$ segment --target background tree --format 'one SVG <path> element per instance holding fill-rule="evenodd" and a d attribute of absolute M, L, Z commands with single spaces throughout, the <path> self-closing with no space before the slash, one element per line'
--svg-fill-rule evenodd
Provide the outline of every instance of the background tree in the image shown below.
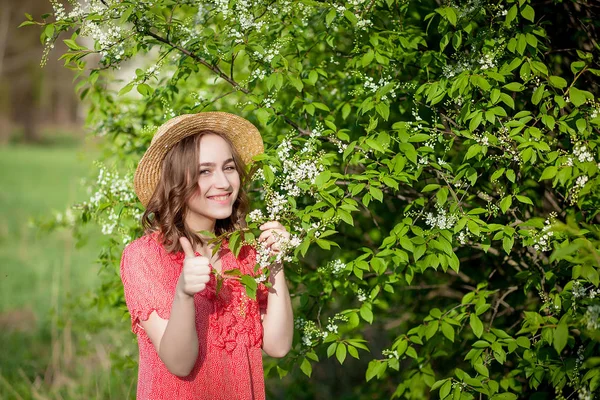
<path fill-rule="evenodd" d="M 294 234 L 288 266 L 297 319 L 294 351 L 284 361 L 268 361 L 267 373 L 282 376 L 294 374 L 284 387 L 297 398 L 495 398 L 591 398 L 600 385 L 600 323 L 598 199 L 598 52 L 595 4 L 467 1 L 453 2 L 382 0 L 325 3 L 310 1 L 91 1 L 82 7 L 74 1 L 70 10 L 53 0 L 54 13 L 25 23 L 43 26 L 42 40 L 50 45 L 60 38 L 70 49 L 63 57 L 69 67 L 81 71 L 77 91 L 92 104 L 87 121 L 104 140 L 106 153 L 92 197 L 80 206 L 80 224 L 95 219 L 109 238 L 100 256 L 107 273 L 98 303 L 124 309 L 117 267 L 123 244 L 138 236 L 141 208 L 131 189 L 131 173 L 157 126 L 176 114 L 222 109 L 247 116 L 261 127 L 268 150 L 254 176 L 257 210 L 249 216 L 249 229 L 229 238 L 233 248 L 252 240 L 256 225 L 265 219 L 281 218 Z M 145 64 L 123 80 L 115 72 L 134 63 Z M 567 19 L 565 30 L 562 9 L 573 10 L 589 19 Z M 100 54 L 100 64 L 85 69 L 86 56 Z M 344 366 L 334 369 L 321 366 L 329 358 Z M 242 277 L 250 293 L 256 277 Z M 93 37 L 94 47 L 86 47 L 79 37 Z M 110 167 L 128 169 L 124 177 Z"/>

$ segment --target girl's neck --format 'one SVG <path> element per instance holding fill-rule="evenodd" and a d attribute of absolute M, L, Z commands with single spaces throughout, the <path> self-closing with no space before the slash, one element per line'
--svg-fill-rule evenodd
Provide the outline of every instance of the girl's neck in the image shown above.
<path fill-rule="evenodd" d="M 194 232 L 200 236 L 204 240 L 210 239 L 199 233 L 200 232 L 208 232 L 213 233 L 215 232 L 216 220 L 204 219 L 199 220 L 195 220 L 191 218 L 186 218 L 185 223 L 186 227 Z"/>

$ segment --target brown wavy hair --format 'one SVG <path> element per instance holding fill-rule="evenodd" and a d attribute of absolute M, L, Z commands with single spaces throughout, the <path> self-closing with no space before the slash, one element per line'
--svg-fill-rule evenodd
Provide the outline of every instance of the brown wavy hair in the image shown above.
<path fill-rule="evenodd" d="M 203 244 L 203 240 L 192 230 L 185 225 L 185 216 L 188 210 L 187 202 L 198 190 L 199 171 L 198 164 L 201 138 L 207 134 L 213 134 L 221 137 L 229 144 L 235 165 L 240 177 L 240 188 L 229 218 L 216 221 L 215 232 L 217 236 L 233 232 L 242 228 L 246 225 L 245 218 L 249 202 L 245 187 L 247 176 L 245 164 L 229 139 L 223 135 L 212 131 L 204 131 L 184 138 L 176 144 L 166 155 L 162 163 L 160 179 L 154 192 L 142 217 L 142 223 L 147 233 L 158 232 L 161 241 L 166 250 L 171 253 L 183 251 L 178 239 L 182 236 L 188 237 L 194 249 L 198 244 Z"/>

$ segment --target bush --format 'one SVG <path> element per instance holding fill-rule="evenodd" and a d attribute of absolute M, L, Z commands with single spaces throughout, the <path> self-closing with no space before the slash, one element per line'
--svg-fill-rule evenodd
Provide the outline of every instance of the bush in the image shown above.
<path fill-rule="evenodd" d="M 101 257 L 108 273 L 99 302 L 124 309 L 117 269 L 122 244 L 141 234 L 138 220 L 142 210 L 131 189 L 131 173 L 158 125 L 174 115 L 210 110 L 230 111 L 248 117 L 260 127 L 268 149 L 254 178 L 255 208 L 243 240 L 252 241 L 254 227 L 263 219 L 281 218 L 297 238 L 295 251 L 287 269 L 295 306 L 297 332 L 292 353 L 286 359 L 266 364 L 269 374 L 295 374 L 295 396 L 316 397 L 335 386 L 335 397 L 471 398 L 590 398 L 600 385 L 600 324 L 598 194 L 600 104 L 596 100 L 598 47 L 595 41 L 574 33 L 570 52 L 553 46 L 551 21 L 561 13 L 541 15 L 535 9 L 558 10 L 561 3 L 534 5 L 528 0 L 495 2 L 473 1 L 438 3 L 433 1 L 375 0 L 329 3 L 309 1 L 91 1 L 87 9 L 76 4 L 68 11 L 54 1 L 55 14 L 24 22 L 43 26 L 42 40 L 49 46 L 61 37 L 70 49 L 63 57 L 68 66 L 79 71 L 78 93 L 91 105 L 88 120 L 96 135 L 104 137 L 105 155 L 93 197 L 79 206 L 80 224 L 94 219 L 109 239 Z M 325 376 L 319 360 L 336 357 L 346 378 L 310 386 L 296 374 Z M 110 169 L 127 169 L 125 178 Z"/>

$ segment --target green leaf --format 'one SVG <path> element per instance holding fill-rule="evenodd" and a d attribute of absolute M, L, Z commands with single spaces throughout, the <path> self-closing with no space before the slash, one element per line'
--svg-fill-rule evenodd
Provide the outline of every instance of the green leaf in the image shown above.
<path fill-rule="evenodd" d="M 480 338 L 483 333 L 483 324 L 479 318 L 477 317 L 475 313 L 471 313 L 470 316 L 470 325 L 475 335 L 479 338 Z"/>
<path fill-rule="evenodd" d="M 549 79 L 550 84 L 555 87 L 561 89 L 566 87 L 567 85 L 567 81 L 563 78 L 559 76 L 550 76 Z"/>
<path fill-rule="evenodd" d="M 265 178 L 265 181 L 270 185 L 272 185 L 274 183 L 275 177 L 274 173 L 270 166 L 265 164 L 264 166 L 263 164 L 263 174 Z"/>
<path fill-rule="evenodd" d="M 440 389 L 439 395 L 440 399 L 443 399 L 449 395 L 452 388 L 452 382 L 449 378 L 442 386 Z"/>
<path fill-rule="evenodd" d="M 538 86 L 534 92 L 531 99 L 533 104 L 535 105 L 539 104 L 543 97 L 543 96 L 545 89 L 545 85 L 541 84 L 543 85 Z"/>
<path fill-rule="evenodd" d="M 307 80 L 307 81 L 310 85 L 314 86 L 318 79 L 318 74 L 315 70 L 311 70 L 309 73 Z"/>
<path fill-rule="evenodd" d="M 519 195 L 515 195 L 515 196 L 519 202 L 526 204 L 534 205 L 531 199 L 525 196 Z"/>
<path fill-rule="evenodd" d="M 481 145 L 477 144 L 474 144 L 470 146 L 466 154 L 464 159 L 467 160 L 471 158 L 480 153 L 482 148 Z"/>
<path fill-rule="evenodd" d="M 560 355 L 567 344 L 568 338 L 569 333 L 567 324 L 564 322 L 560 322 L 554 330 L 553 339 L 553 345 L 558 354 Z"/>
<path fill-rule="evenodd" d="M 500 207 L 503 213 L 506 213 L 512 204 L 512 197 L 513 196 L 509 195 L 505 197 L 500 201 Z"/>
<path fill-rule="evenodd" d="M 516 82 L 512 82 L 510 83 L 503 86 L 503 87 L 508 90 L 518 92 L 522 91 L 526 88 L 521 84 Z"/>
<path fill-rule="evenodd" d="M 337 14 L 337 12 L 333 7 L 329 12 L 326 17 L 326 24 L 327 26 L 331 26 L 331 23 L 336 16 Z"/>
<path fill-rule="evenodd" d="M 241 249 L 242 240 L 241 239 L 240 231 L 235 231 L 230 235 L 229 240 L 229 247 L 234 255 L 235 255 L 237 258 Z"/>
<path fill-rule="evenodd" d="M 376 110 L 379 115 L 386 121 L 388 120 L 390 112 L 390 109 L 388 104 L 384 102 L 381 102 L 376 105 Z"/>
<path fill-rule="evenodd" d="M 373 313 L 369 307 L 365 304 L 363 304 L 360 309 L 359 312 L 361 317 L 367 322 L 371 324 L 373 321 Z"/>
<path fill-rule="evenodd" d="M 302 91 L 304 87 L 304 82 L 303 84 L 302 80 L 295 76 L 290 73 L 289 75 L 288 73 L 288 78 L 290 82 L 298 92 L 301 92 Z"/>
<path fill-rule="evenodd" d="M 534 10 L 530 5 L 526 5 L 521 11 L 521 15 L 526 19 L 532 22 L 534 22 L 535 14 Z"/>
<path fill-rule="evenodd" d="M 342 108 L 342 118 L 345 120 L 349 115 L 351 111 L 351 107 L 350 104 L 347 103 L 346 102 Z"/>
<path fill-rule="evenodd" d="M 336 357 L 340 364 L 343 364 L 347 354 L 347 349 L 345 344 L 340 342 L 336 350 Z"/>
<path fill-rule="evenodd" d="M 354 13 L 349 10 L 345 10 L 344 12 L 344 16 L 352 25 L 356 25 L 358 21 L 357 17 L 354 14 Z"/>
<path fill-rule="evenodd" d="M 486 377 L 489 377 L 489 370 L 482 364 L 479 363 L 474 365 L 474 369 L 480 374 Z"/>
<path fill-rule="evenodd" d="M 512 182 L 514 183 L 516 179 L 515 173 L 514 170 L 510 169 L 508 169 L 505 174 L 508 179 Z"/>
<path fill-rule="evenodd" d="M 570 100 L 574 105 L 579 107 L 580 106 L 586 103 L 586 97 L 582 91 L 574 87 L 571 87 L 569 91 L 569 96 Z"/>
<path fill-rule="evenodd" d="M 370 50 L 362 56 L 361 63 L 363 67 L 365 67 L 369 65 L 373 60 L 375 55 L 374 51 L 372 49 L 368 49 Z"/>
<path fill-rule="evenodd" d="M 255 278 L 249 275 L 242 275 L 241 277 L 241 281 L 245 288 L 247 296 L 255 301 L 256 299 L 257 282 L 255 280 Z"/>
<path fill-rule="evenodd" d="M 517 344 L 521 347 L 529 349 L 531 345 L 530 339 L 524 336 L 518 336 L 516 340 Z"/>
<path fill-rule="evenodd" d="M 421 192 L 424 193 L 432 191 L 441 187 L 440 186 L 439 184 L 428 184 L 423 188 Z"/>
<path fill-rule="evenodd" d="M 137 85 L 137 91 L 143 96 L 148 96 L 152 94 L 153 93 L 153 89 L 147 84 L 142 83 L 142 84 Z"/>
<path fill-rule="evenodd" d="M 377 200 L 381 202 L 383 202 L 383 193 L 379 188 L 372 186 L 369 189 L 369 193 Z"/>
<path fill-rule="evenodd" d="M 540 178 L 539 177 L 539 181 L 549 179 L 551 179 L 555 177 L 557 173 L 557 169 L 558 170 L 556 166 L 549 166 L 545 168 Z"/>
<path fill-rule="evenodd" d="M 446 338 L 452 342 L 454 342 L 455 332 L 454 333 L 454 328 L 448 323 L 444 321 L 442 321 L 441 326 L 441 330 L 443 334 Z"/>
<path fill-rule="evenodd" d="M 504 236 L 503 239 L 503 248 L 507 254 L 511 254 L 510 253 L 514 244 L 514 237 L 510 236 Z"/>
<path fill-rule="evenodd" d="M 312 373 L 312 367 L 310 363 L 307 359 L 308 358 L 304 358 L 300 366 L 301 371 L 307 376 L 310 377 Z"/>
<path fill-rule="evenodd" d="M 511 23 L 516 17 L 518 12 L 518 8 L 516 4 L 509 9 L 505 18 L 505 22 L 507 25 Z"/>
<path fill-rule="evenodd" d="M 497 394 L 493 395 L 490 399 L 491 400 L 515 400 L 518 398 L 517 395 L 513 394 L 514 393 L 504 392 L 506 393 Z"/>

